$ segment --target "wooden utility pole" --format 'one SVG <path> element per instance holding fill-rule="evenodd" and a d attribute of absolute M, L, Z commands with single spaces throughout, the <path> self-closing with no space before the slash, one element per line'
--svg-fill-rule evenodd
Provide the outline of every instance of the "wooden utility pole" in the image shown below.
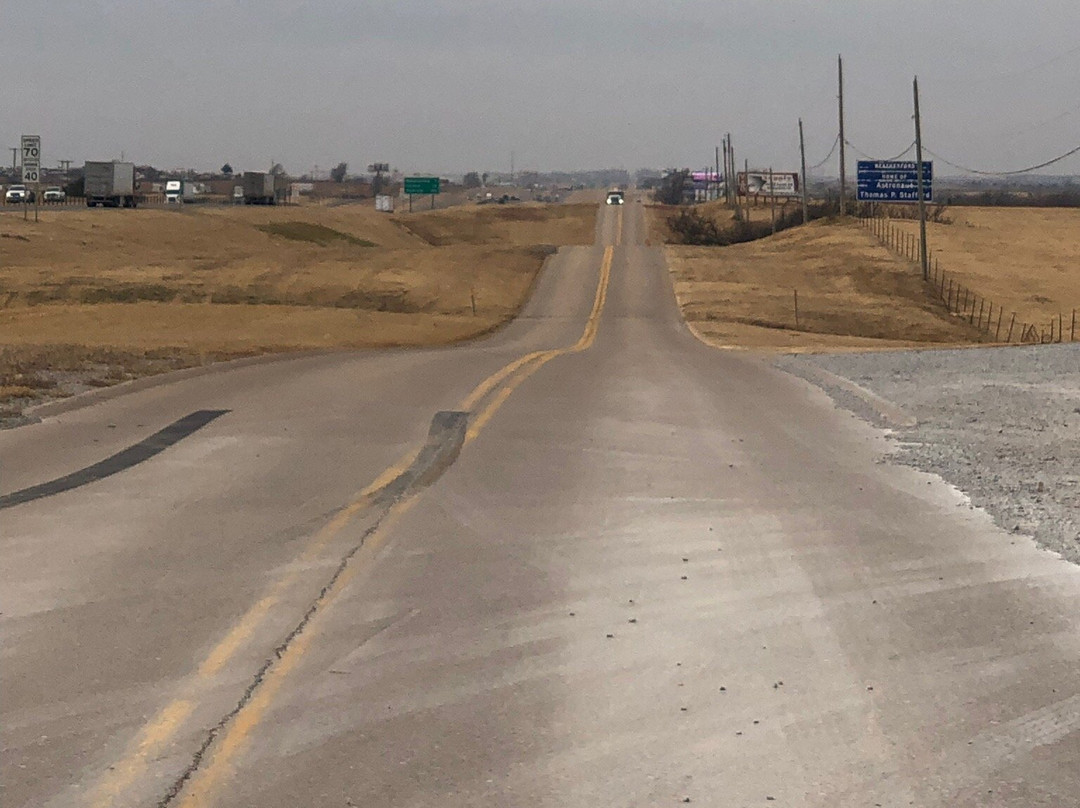
<path fill-rule="evenodd" d="M 913 81 L 914 114 L 916 150 L 918 197 L 918 203 L 920 230 L 920 263 L 924 280 L 928 279 L 929 275 L 928 248 L 927 244 L 925 190 L 922 155 L 921 128 L 917 75 Z"/>
<path fill-rule="evenodd" d="M 737 182 L 736 159 L 730 134 L 729 133 L 728 146 L 729 172 L 732 200 L 737 212 L 737 215 L 741 216 L 741 203 L 739 199 Z"/>
<path fill-rule="evenodd" d="M 719 201 L 720 195 L 720 148 L 718 145 L 715 149 L 715 176 L 714 180 L 715 188 L 715 199 Z"/>
<path fill-rule="evenodd" d="M 842 217 L 846 212 L 846 174 L 845 151 L 844 116 L 843 85 L 843 77 L 842 56 L 838 56 L 839 118 L 839 169 L 840 183 L 839 212 Z"/>
<path fill-rule="evenodd" d="M 746 221 L 749 222 L 751 217 L 750 212 L 750 199 L 749 186 L 748 163 L 748 158 L 744 162 L 744 176 L 746 179 L 746 191 L 745 195 L 746 209 Z"/>
<path fill-rule="evenodd" d="M 771 225 L 772 233 L 776 234 L 776 199 L 774 183 L 774 176 L 772 167 L 770 166 L 768 175 L 769 179 L 770 206 L 771 212 Z"/>
<path fill-rule="evenodd" d="M 725 138 L 724 172 L 725 178 L 725 192 L 728 203 L 734 206 L 735 202 L 732 185 L 732 178 L 730 169 L 731 161 L 731 137 L 729 132 Z"/>
<path fill-rule="evenodd" d="M 729 169 L 730 161 L 730 134 L 725 134 L 723 141 L 723 167 L 725 190 L 725 200 L 729 205 L 733 205 L 731 190 L 731 181 Z"/>
<path fill-rule="evenodd" d="M 808 223 L 808 201 L 807 178 L 804 137 L 802 119 L 798 119 L 801 160 L 802 206 L 802 216 L 804 225 Z"/>
<path fill-rule="evenodd" d="M 730 176 L 729 171 L 730 158 L 729 135 L 725 134 L 723 140 L 723 168 L 725 188 L 725 199 L 728 204 L 732 205 Z"/>
<path fill-rule="evenodd" d="M 741 221 L 743 213 L 738 194 L 736 171 L 735 169 L 736 161 L 730 134 L 728 136 L 728 158 L 729 164 L 727 181 L 730 188 L 731 196 L 735 211 L 735 217 L 737 221 Z"/>

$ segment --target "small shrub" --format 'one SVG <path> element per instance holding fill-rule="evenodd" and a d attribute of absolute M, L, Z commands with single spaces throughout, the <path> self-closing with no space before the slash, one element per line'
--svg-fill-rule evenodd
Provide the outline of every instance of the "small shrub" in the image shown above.
<path fill-rule="evenodd" d="M 177 297 L 177 291 L 163 284 L 122 284 L 114 287 L 93 287 L 81 289 L 78 295 L 79 302 L 86 304 L 115 303 L 134 303 L 143 301 L 169 303 Z"/>
<path fill-rule="evenodd" d="M 756 240 L 773 234 L 774 228 L 771 221 L 752 221 L 738 220 L 725 227 L 691 207 L 680 211 L 667 219 L 668 226 L 679 244 L 702 246 L 724 246 Z M 803 224 L 801 207 L 796 207 L 784 212 L 778 212 L 775 227 L 775 233 Z M 820 202 L 808 206 L 808 222 L 834 215 L 839 210 L 834 202 Z"/>

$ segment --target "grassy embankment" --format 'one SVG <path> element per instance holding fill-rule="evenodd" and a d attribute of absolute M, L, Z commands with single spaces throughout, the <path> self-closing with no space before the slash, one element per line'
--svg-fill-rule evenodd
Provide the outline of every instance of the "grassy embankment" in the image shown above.
<path fill-rule="evenodd" d="M 951 315 L 921 280 L 916 266 L 892 253 L 853 220 L 822 220 L 753 242 L 725 247 L 666 246 L 666 251 L 679 302 L 688 323 L 703 340 L 719 346 L 792 352 L 907 347 L 938 347 L 976 344 L 987 339 L 960 317 Z M 1080 210 L 955 208 L 949 211 L 950 224 L 930 224 L 928 242 L 944 268 L 968 286 L 1031 319 L 1047 318 L 1080 306 L 1080 271 L 1076 271 L 1076 235 L 1080 234 Z M 654 208 L 651 236 L 659 242 L 671 237 L 664 224 L 665 208 Z M 768 219 L 769 209 L 753 209 L 752 217 Z M 713 215 L 729 219 L 730 212 L 719 207 Z M 798 294 L 799 322 L 795 322 L 795 290 Z M 901 224 L 914 231 L 915 222 Z"/>
<path fill-rule="evenodd" d="M 337 207 L 43 211 L 38 225 L 13 216 L 0 217 L 0 405 L 10 409 L 87 386 L 103 386 L 136 376 L 228 358 L 284 351 L 445 344 L 487 333 L 516 315 L 552 245 L 592 243 L 596 209 L 594 205 L 468 207 L 389 216 L 358 205 Z"/>

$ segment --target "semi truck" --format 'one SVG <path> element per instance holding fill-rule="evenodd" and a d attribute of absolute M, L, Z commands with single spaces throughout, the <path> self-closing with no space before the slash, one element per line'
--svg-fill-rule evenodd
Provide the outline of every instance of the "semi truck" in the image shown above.
<path fill-rule="evenodd" d="M 244 172 L 242 182 L 244 203 L 248 205 L 258 204 L 265 205 L 273 205 L 284 201 L 287 184 L 287 180 L 284 176 L 272 174 L 267 172 Z"/>
<path fill-rule="evenodd" d="M 164 193 L 166 204 L 178 204 L 196 201 L 196 196 L 199 191 L 197 185 L 193 181 L 184 179 L 185 180 L 170 180 L 166 181 Z"/>
<path fill-rule="evenodd" d="M 86 162 L 84 166 L 85 190 L 86 205 L 95 208 L 98 204 L 109 207 L 126 207 L 135 208 L 139 200 L 136 190 L 134 176 L 134 164 L 130 162 L 109 161 L 111 162 Z"/>

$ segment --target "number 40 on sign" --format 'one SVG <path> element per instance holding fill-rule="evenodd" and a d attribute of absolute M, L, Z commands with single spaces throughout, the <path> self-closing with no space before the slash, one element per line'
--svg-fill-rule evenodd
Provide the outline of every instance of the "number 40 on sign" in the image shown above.
<path fill-rule="evenodd" d="M 41 143 L 40 136 L 32 135 L 22 135 L 21 140 L 22 168 L 22 178 L 24 183 L 36 183 L 40 181 Z"/>

